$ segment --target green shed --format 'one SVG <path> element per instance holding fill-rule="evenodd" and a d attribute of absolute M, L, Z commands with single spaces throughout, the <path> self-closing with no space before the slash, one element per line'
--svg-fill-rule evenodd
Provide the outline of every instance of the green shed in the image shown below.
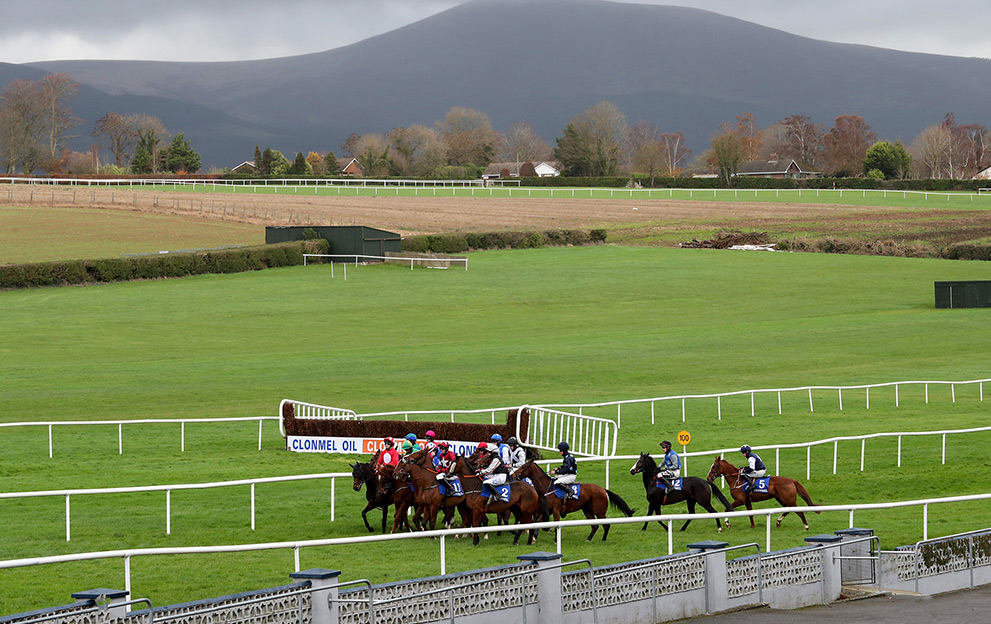
<path fill-rule="evenodd" d="M 935 308 L 991 308 L 991 281 L 944 281 L 934 283 L 935 297 Z"/>
<path fill-rule="evenodd" d="M 401 236 L 397 233 L 366 226 L 266 226 L 266 244 L 270 244 L 304 240 L 304 231 L 312 229 L 321 237 L 327 240 L 330 246 L 329 254 L 344 255 L 385 256 L 386 252 L 401 252 Z"/>

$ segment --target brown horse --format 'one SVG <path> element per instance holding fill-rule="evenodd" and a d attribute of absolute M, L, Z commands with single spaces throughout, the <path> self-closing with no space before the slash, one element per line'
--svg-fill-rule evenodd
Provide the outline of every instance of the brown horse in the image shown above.
<path fill-rule="evenodd" d="M 393 525 L 391 533 L 395 533 L 399 527 L 405 527 L 405 531 L 412 531 L 414 527 L 410 523 L 408 517 L 409 508 L 412 506 L 416 509 L 413 518 L 413 523 L 419 531 L 421 527 L 422 508 L 416 508 L 412 487 L 407 481 L 395 478 L 395 465 L 379 465 L 376 470 L 379 475 L 378 491 L 380 496 L 391 495 L 392 502 L 395 508 Z"/>
<path fill-rule="evenodd" d="M 801 483 L 793 479 L 775 476 L 769 478 L 768 493 L 744 493 L 742 486 L 744 481 L 740 474 L 739 469 L 717 455 L 707 477 L 707 481 L 713 482 L 715 478 L 720 476 L 737 478 L 730 486 L 730 491 L 733 498 L 733 508 L 745 505 L 748 511 L 753 509 L 751 503 L 774 499 L 783 507 L 796 507 L 799 495 L 810 507 L 814 505 L 810 496 Z M 795 512 L 802 520 L 805 530 L 810 530 L 803 512 Z M 785 512 L 776 520 L 776 526 L 780 527 L 782 521 L 789 512 Z M 750 515 L 751 527 L 755 527 L 754 517 Z M 727 528 L 731 524 L 727 518 Z"/>
<path fill-rule="evenodd" d="M 617 494 L 594 483 L 582 483 L 579 499 L 568 498 L 564 499 L 558 497 L 553 491 L 553 480 L 536 464 L 530 459 L 512 474 L 514 479 L 530 478 L 537 491 L 546 501 L 555 521 L 559 520 L 561 516 L 574 511 L 581 510 L 587 519 L 604 518 L 610 504 L 619 508 L 626 517 L 634 515 L 635 511 Z M 611 525 L 604 524 L 602 542 L 606 540 Z M 593 525 L 586 541 L 591 541 L 599 526 Z"/>
<path fill-rule="evenodd" d="M 546 502 L 530 484 L 520 481 L 510 482 L 510 502 L 496 501 L 487 505 L 487 496 L 482 495 L 482 479 L 475 474 L 474 466 L 462 456 L 455 465 L 455 472 L 460 478 L 466 496 L 465 500 L 472 513 L 472 527 L 484 526 L 486 514 L 493 513 L 499 516 L 508 511 L 515 517 L 517 524 L 534 522 L 537 516 L 542 521 L 548 521 L 549 511 Z M 528 544 L 535 544 L 538 530 L 532 529 L 529 533 Z M 514 546 L 518 545 L 522 531 L 514 531 Z M 473 538 L 473 546 L 479 543 L 479 533 L 474 533 Z"/>
<path fill-rule="evenodd" d="M 432 530 L 436 527 L 436 521 L 438 513 L 441 508 L 445 509 L 445 526 L 449 526 L 453 510 L 458 509 L 462 518 L 462 526 L 468 526 L 468 511 L 465 501 L 465 496 L 445 496 L 441 494 L 438 482 L 436 478 L 438 471 L 433 469 L 430 461 L 430 457 L 426 449 L 422 449 L 403 458 L 399 463 L 394 472 L 395 478 L 404 481 L 408 480 L 412 486 L 416 504 L 422 508 L 426 515 L 425 521 L 426 527 Z"/>

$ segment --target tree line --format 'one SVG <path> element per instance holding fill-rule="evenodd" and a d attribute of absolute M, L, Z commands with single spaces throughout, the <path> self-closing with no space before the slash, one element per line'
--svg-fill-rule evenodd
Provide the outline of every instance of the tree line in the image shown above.
<path fill-rule="evenodd" d="M 862 116 L 840 115 L 829 128 L 802 114 L 793 114 L 762 128 L 749 111 L 719 125 L 705 150 L 694 158 L 683 134 L 643 120 L 631 125 L 617 105 L 605 100 L 570 118 L 552 147 L 524 120 L 512 124 L 504 134 L 494 130 L 487 114 L 467 107 L 453 107 L 433 125 L 414 124 L 381 133 L 352 134 L 339 145 L 344 158 L 357 160 L 365 177 L 477 178 L 491 162 L 523 163 L 558 160 L 565 175 L 587 177 L 627 175 L 676 177 L 688 173 L 718 174 L 729 185 L 744 161 L 795 159 L 806 170 L 837 177 L 966 179 L 991 164 L 991 131 L 981 124 L 959 124 L 952 113 L 921 131 L 907 147 L 899 140 L 882 142 Z M 182 132 L 171 136 L 159 119 L 150 115 L 110 112 L 99 119 L 91 133 L 94 142 L 87 153 L 72 152 L 66 147 L 81 123 L 70 108 L 80 89 L 66 73 L 49 74 L 37 81 L 13 80 L 0 92 L 0 164 L 7 172 L 44 170 L 49 175 L 99 173 L 121 174 L 194 173 L 200 169 L 202 161 Z M 293 161 L 277 150 L 256 146 L 253 161 L 257 175 L 338 176 L 338 159 L 334 152 L 297 152 Z M 112 158 L 100 162 L 103 147 Z"/>
<path fill-rule="evenodd" d="M 71 151 L 67 146 L 71 140 L 80 136 L 74 133 L 83 123 L 73 112 L 71 103 L 79 94 L 79 86 L 65 73 L 47 74 L 38 81 L 17 79 L 8 83 L 0 93 L 0 165 L 8 175 L 19 170 L 29 174 L 42 169 L 47 175 L 107 173 L 120 174 L 194 173 L 201 168 L 201 158 L 182 133 L 170 135 L 161 120 L 151 115 L 109 112 L 97 121 L 91 134 L 95 141 L 85 153 Z M 103 145 L 110 153 L 114 163 L 101 164 L 100 156 Z"/>

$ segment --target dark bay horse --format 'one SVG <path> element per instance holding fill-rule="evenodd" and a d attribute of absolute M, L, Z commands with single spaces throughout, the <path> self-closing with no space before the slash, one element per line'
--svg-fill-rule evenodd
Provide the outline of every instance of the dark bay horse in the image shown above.
<path fill-rule="evenodd" d="M 522 465 L 513 475 L 514 479 L 528 478 L 532 480 L 537 491 L 546 501 L 555 521 L 559 520 L 562 515 L 579 510 L 589 519 L 606 517 L 606 513 L 610 503 L 628 517 L 634 515 L 635 511 L 617 494 L 594 483 L 581 483 L 580 498 L 576 500 L 572 498 L 561 499 L 553 491 L 553 479 L 531 459 Z M 606 540 L 611 525 L 604 524 L 602 542 Z M 586 541 L 591 541 L 599 526 L 593 525 Z"/>
<path fill-rule="evenodd" d="M 441 508 L 445 508 L 445 526 L 449 525 L 453 510 L 457 508 L 460 513 L 463 526 L 469 526 L 469 513 L 465 500 L 465 496 L 445 496 L 441 494 L 438 482 L 436 478 L 438 471 L 434 469 L 428 453 L 426 449 L 422 449 L 403 458 L 396 467 L 394 475 L 396 479 L 409 482 L 412 486 L 416 502 L 423 510 L 426 515 L 425 521 L 426 527 L 431 530 L 435 529 L 438 512 Z"/>
<path fill-rule="evenodd" d="M 740 475 L 739 469 L 720 457 L 716 456 L 707 478 L 711 483 L 716 477 L 723 476 L 728 478 L 736 477 L 735 482 L 731 482 L 730 491 L 734 500 L 732 507 L 746 506 L 747 510 L 752 510 L 751 503 L 774 499 L 783 507 L 796 507 L 799 495 L 810 507 L 814 505 L 810 496 L 800 482 L 790 478 L 775 476 L 769 478 L 768 493 L 744 493 L 742 487 L 744 481 Z M 810 529 L 803 512 L 796 512 L 802 521 L 806 531 Z M 776 520 L 776 526 L 780 527 L 782 521 L 789 512 L 785 512 Z M 751 527 L 755 527 L 754 517 L 750 515 Z"/>
<path fill-rule="evenodd" d="M 367 513 L 376 508 L 382 508 L 382 533 L 386 533 L 386 523 L 389 506 L 393 503 L 391 489 L 381 490 L 380 485 L 381 477 L 375 469 L 375 464 L 378 459 L 378 453 L 367 463 L 348 464 L 352 467 L 353 491 L 360 491 L 363 485 L 367 486 L 365 494 L 367 503 L 361 514 L 365 525 L 369 532 L 373 532 L 374 528 L 368 523 Z"/>
<path fill-rule="evenodd" d="M 665 490 L 656 487 L 656 475 L 660 470 L 653 458 L 648 453 L 641 453 L 639 458 L 630 471 L 631 476 L 641 472 L 648 502 L 648 515 L 657 515 L 661 513 L 661 509 L 664 504 L 670 504 L 686 501 L 689 514 L 694 514 L 696 503 L 710 513 L 717 513 L 711 503 L 711 496 L 714 494 L 724 506 L 727 511 L 731 511 L 731 504 L 714 484 L 698 477 L 687 476 L 682 478 L 682 490 L 668 493 L 665 500 Z M 718 517 L 716 523 L 718 532 L 722 532 L 722 525 Z M 688 519 L 680 530 L 685 531 L 690 523 L 692 519 Z M 645 530 L 649 524 L 645 522 L 641 530 Z M 725 526 L 729 527 L 731 523 L 727 521 Z M 662 526 L 666 529 L 666 525 L 659 521 Z"/>
<path fill-rule="evenodd" d="M 482 479 L 475 474 L 475 469 L 466 458 L 461 457 L 457 462 L 454 473 L 460 477 L 465 496 L 465 500 L 472 513 L 472 527 L 484 526 L 486 514 L 493 513 L 499 516 L 508 511 L 512 513 L 518 523 L 531 523 L 538 517 L 543 521 L 548 521 L 549 513 L 546 501 L 539 495 L 534 487 L 523 481 L 510 481 L 510 502 L 495 501 L 491 505 L 487 505 L 487 496 L 482 495 Z M 529 532 L 528 544 L 535 544 L 538 530 L 532 528 Z M 514 546 L 518 544 L 522 531 L 514 531 Z M 475 533 L 473 537 L 473 546 L 479 543 L 479 534 Z"/>

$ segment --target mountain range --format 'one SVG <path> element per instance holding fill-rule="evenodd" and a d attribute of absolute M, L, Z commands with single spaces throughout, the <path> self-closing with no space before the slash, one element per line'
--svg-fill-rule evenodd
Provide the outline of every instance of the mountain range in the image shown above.
<path fill-rule="evenodd" d="M 416 123 L 432 125 L 454 105 L 487 112 L 496 130 L 504 131 L 514 122 L 525 121 L 552 143 L 571 118 L 604 99 L 618 105 L 631 124 L 647 119 L 665 131 L 682 131 L 695 151 L 704 150 L 719 124 L 750 111 L 763 126 L 793 114 L 805 114 L 828 128 L 839 114 L 862 115 L 880 138 L 910 142 L 918 132 L 953 112 L 960 123 L 985 123 L 991 95 L 991 60 L 914 53 L 810 39 L 698 9 L 589 0 L 473 0 L 434 16 L 358 43 L 318 53 L 274 59 L 235 62 L 49 61 L 20 65 L 0 64 L 0 86 L 17 77 L 36 79 L 46 72 L 66 72 L 83 87 L 73 109 L 84 121 L 72 148 L 83 151 L 94 141 L 89 134 L 96 120 L 107 112 L 154 114 L 171 132 L 183 132 L 203 158 L 204 168 L 231 166 L 252 158 L 255 145 L 281 150 L 289 157 L 298 152 L 335 150 L 350 133 L 382 132 Z"/>

